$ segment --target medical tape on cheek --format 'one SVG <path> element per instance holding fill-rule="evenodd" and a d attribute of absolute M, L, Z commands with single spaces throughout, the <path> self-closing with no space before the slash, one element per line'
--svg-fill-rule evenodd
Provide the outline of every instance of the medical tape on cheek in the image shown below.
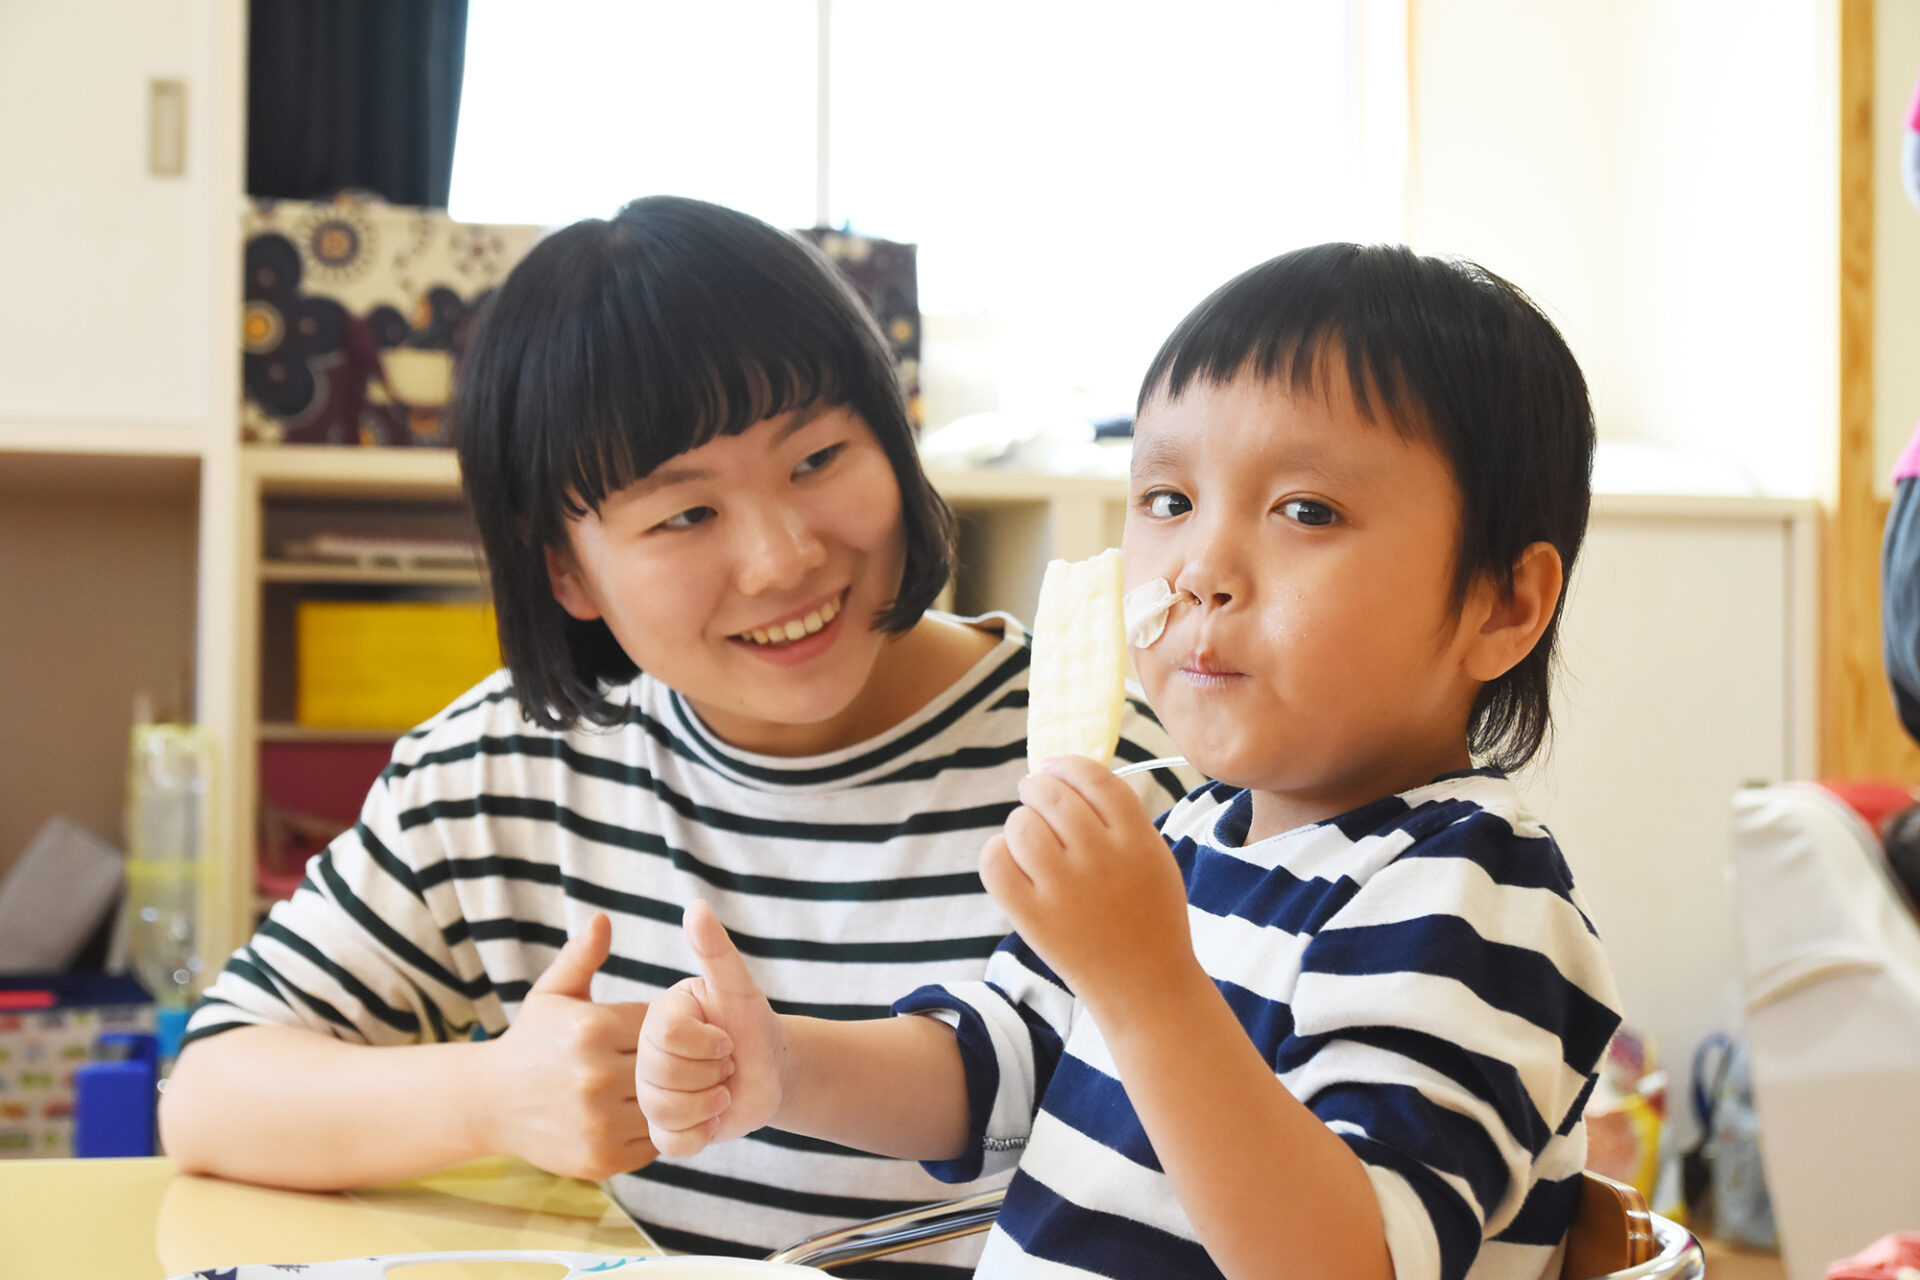
<path fill-rule="evenodd" d="M 1125 594 L 1123 601 L 1124 628 L 1127 642 L 1133 648 L 1149 648 L 1164 631 L 1167 615 L 1178 596 L 1165 578 L 1155 578 L 1141 584 Z"/>

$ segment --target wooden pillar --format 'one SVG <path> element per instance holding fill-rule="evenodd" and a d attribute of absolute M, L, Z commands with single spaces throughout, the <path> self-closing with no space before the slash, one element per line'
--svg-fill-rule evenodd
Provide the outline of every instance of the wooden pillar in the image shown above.
<path fill-rule="evenodd" d="M 1821 774 L 1829 778 L 1883 776 L 1920 784 L 1920 749 L 1907 737 L 1893 708 L 1880 647 L 1879 550 L 1888 504 L 1877 495 L 1873 377 L 1874 249 L 1875 0 L 1839 0 L 1839 399 L 1837 455 L 1825 516 Z"/>

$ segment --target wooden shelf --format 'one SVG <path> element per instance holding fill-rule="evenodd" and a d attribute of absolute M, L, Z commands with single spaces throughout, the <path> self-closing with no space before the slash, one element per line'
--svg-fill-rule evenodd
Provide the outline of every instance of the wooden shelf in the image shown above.
<path fill-rule="evenodd" d="M 95 458 L 117 456 L 154 458 L 175 457 L 198 461 L 208 432 L 199 421 L 169 420 L 147 421 L 104 421 L 87 417 L 53 417 L 28 419 L 15 416 L 0 417 L 0 453 L 37 453 L 62 456 L 79 455 Z"/>
<path fill-rule="evenodd" d="M 410 728 L 345 728 L 307 726 L 289 722 L 262 722 L 257 729 L 258 741 L 265 743 L 333 743 L 394 742 Z"/>
<path fill-rule="evenodd" d="M 999 505 L 1042 505 L 1080 501 L 1104 503 L 1124 500 L 1127 482 L 1121 477 L 1065 476 L 987 468 L 929 469 L 927 474 L 938 492 L 957 508 L 975 508 Z"/>
<path fill-rule="evenodd" d="M 482 586 L 486 580 L 479 567 L 465 568 L 452 567 L 424 568 L 277 560 L 261 562 L 260 577 L 261 582 L 329 584 Z"/>
<path fill-rule="evenodd" d="M 359 496 L 411 491 L 421 496 L 458 496 L 461 487 L 455 452 L 442 448 L 395 448 L 346 446 L 248 445 L 241 450 L 243 464 L 267 493 Z M 1079 499 L 1106 502 L 1124 499 L 1125 479 L 1118 477 L 1062 476 L 987 468 L 969 469 L 930 468 L 927 474 L 947 501 L 969 507 L 1028 504 L 1042 505 Z"/>
<path fill-rule="evenodd" d="M 461 492 L 458 465 L 453 451 L 441 448 L 391 448 L 344 446 L 250 445 L 241 448 L 241 467 L 266 495 L 293 495 L 438 499 L 457 498 Z"/>
<path fill-rule="evenodd" d="M 201 459 L 195 454 L 164 451 L 147 454 L 100 452 L 58 453 L 12 448 L 0 443 L 0 492 L 46 495 L 63 494 L 126 497 L 146 501 L 194 502 L 199 494 Z"/>

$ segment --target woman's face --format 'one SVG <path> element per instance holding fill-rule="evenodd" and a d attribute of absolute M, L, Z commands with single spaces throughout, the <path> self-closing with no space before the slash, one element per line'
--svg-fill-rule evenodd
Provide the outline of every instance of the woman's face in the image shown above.
<path fill-rule="evenodd" d="M 607 497 L 600 509 L 568 523 L 568 547 L 547 553 L 555 598 L 576 619 L 601 618 L 637 666 L 683 695 L 716 734 L 740 749 L 786 754 L 821 748 L 806 732 L 847 712 L 866 686 L 888 636 L 874 622 L 897 596 L 903 574 L 905 540 L 900 489 L 888 457 L 869 425 L 848 406 L 816 404 L 764 419 L 736 436 L 723 436 L 667 460 L 646 477 Z"/>

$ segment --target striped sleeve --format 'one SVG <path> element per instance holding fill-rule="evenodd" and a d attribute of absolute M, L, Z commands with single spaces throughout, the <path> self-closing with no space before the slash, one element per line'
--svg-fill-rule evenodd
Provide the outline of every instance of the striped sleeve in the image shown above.
<path fill-rule="evenodd" d="M 184 1043 L 246 1024 L 296 1025 L 359 1044 L 393 1045 L 467 1038 L 477 1022 L 493 1033 L 505 1028 L 499 1002 L 470 948 L 456 947 L 465 930 L 442 927 L 431 879 L 410 861 L 391 765 L 370 791 L 357 824 L 312 859 L 294 896 L 275 905 L 249 942 L 233 954 L 195 1010 Z"/>
<path fill-rule="evenodd" d="M 970 1117 L 969 1150 L 958 1160 L 925 1162 L 927 1170 L 946 1182 L 966 1181 L 1012 1168 L 1026 1144 L 1041 1100 L 1059 1065 L 1076 1005 L 1070 990 L 1016 934 L 1008 937 L 990 958 L 984 981 L 921 988 L 894 1004 L 894 1013 L 934 1015 L 954 1026 L 966 1075 Z"/>

